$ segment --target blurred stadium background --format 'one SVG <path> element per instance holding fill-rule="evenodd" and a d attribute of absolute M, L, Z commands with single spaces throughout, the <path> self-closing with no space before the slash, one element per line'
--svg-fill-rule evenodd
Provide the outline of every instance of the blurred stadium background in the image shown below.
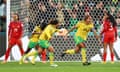
<path fill-rule="evenodd" d="M 26 40 L 29 41 L 26 38 L 27 35 L 28 37 L 31 33 L 33 29 L 36 25 L 41 24 L 41 21 L 44 21 L 46 24 L 52 18 L 56 18 L 59 20 L 61 24 L 59 28 L 64 28 L 69 29 L 73 26 L 80 20 L 82 20 L 85 14 L 87 13 L 91 14 L 92 18 L 93 18 L 94 26 L 98 33 L 99 33 L 101 27 L 103 15 L 103 10 L 108 10 L 115 18 L 118 24 L 118 33 L 120 29 L 120 1 L 116 0 L 18 0 L 10 0 L 10 15 L 12 16 L 13 13 L 17 12 L 20 16 L 20 18 L 24 25 L 24 34 L 23 39 L 26 41 L 22 41 L 26 43 L 27 43 Z M 51 41 L 51 42 L 54 47 L 56 52 L 55 53 L 55 61 L 79 61 L 81 60 L 81 56 L 79 52 L 79 54 L 71 55 L 66 55 L 63 59 L 59 56 L 62 52 L 63 51 L 69 48 L 73 48 L 75 45 L 72 37 L 76 30 L 75 30 L 69 34 L 71 35 L 69 36 L 67 41 L 65 40 L 61 37 L 56 37 L 56 39 L 52 40 Z M 86 40 L 87 52 L 87 57 L 88 61 L 94 60 L 97 61 L 101 61 L 102 51 L 103 46 L 98 44 L 98 42 L 94 37 L 92 33 L 92 31 L 89 35 L 87 42 Z M 115 50 L 116 55 L 115 59 L 118 60 L 120 59 L 120 57 L 118 53 L 118 46 L 120 47 L 119 45 L 117 45 L 120 42 L 118 41 L 116 45 L 117 48 Z M 15 58 L 17 57 L 12 56 Z M 109 56 L 108 59 L 109 61 Z M 26 45 L 25 47 L 27 47 Z"/>
<path fill-rule="evenodd" d="M 92 72 L 96 72 L 96 70 L 99 72 L 103 71 L 104 72 L 112 72 L 113 69 L 115 72 L 119 71 L 119 63 L 118 63 L 120 59 L 120 38 L 119 40 L 120 34 L 120 1 L 118 0 L 7 0 L 11 2 L 8 4 L 10 7 L 10 16 L 11 18 L 12 14 L 17 13 L 20 15 L 20 20 L 23 22 L 24 26 L 24 33 L 22 41 L 23 39 L 24 50 L 26 50 L 28 41 L 29 41 L 28 38 L 31 33 L 33 29 L 36 25 L 41 24 L 41 21 L 44 21 L 46 24 L 52 18 L 57 18 L 60 22 L 61 24 L 59 28 L 64 28 L 69 29 L 73 26 L 80 20 L 82 20 L 85 14 L 88 13 L 92 16 L 95 28 L 99 34 L 101 27 L 103 15 L 103 10 L 108 10 L 115 18 L 117 22 L 118 26 L 118 33 L 119 35 L 118 40 L 115 44 L 114 48 L 115 56 L 115 61 L 117 61 L 118 62 L 113 65 L 109 64 L 104 65 L 100 63 L 102 58 L 102 53 L 103 47 L 101 44 L 100 46 L 98 42 L 94 37 L 92 32 L 89 33 L 89 35 L 88 40 L 85 42 L 87 47 L 87 60 L 90 61 L 95 61 L 92 66 L 86 68 L 79 65 L 78 63 L 81 59 L 81 55 L 80 53 L 73 55 L 67 55 L 63 58 L 60 57 L 60 54 L 65 50 L 69 48 L 69 49 L 74 47 L 75 45 L 72 37 L 76 30 L 70 33 L 67 40 L 64 40 L 63 37 L 56 37 L 55 35 L 55 39 L 50 41 L 55 49 L 55 61 L 59 62 L 61 63 L 57 63 L 62 66 L 55 69 L 57 70 L 53 70 L 53 69 L 45 65 L 43 65 L 40 63 L 34 67 L 31 65 L 28 64 L 24 65 L 23 65 L 22 69 L 21 66 L 18 66 L 18 69 L 24 72 L 24 71 L 31 71 L 35 69 L 39 71 L 38 67 L 40 66 L 42 71 L 47 72 L 49 71 L 54 72 L 68 72 L 78 71 L 83 72 L 87 71 Z M 13 48 L 9 61 L 17 61 L 20 59 L 20 55 L 17 48 Z M 4 65 L 3 67 L 13 65 L 14 68 L 17 64 L 16 62 L 14 63 L 8 63 L 8 65 Z M 14 70 L 18 71 L 17 70 L 11 67 L 10 66 L 11 71 Z M 0 60 L 2 60 L 4 57 L 5 56 L 1 56 Z M 108 62 L 110 59 L 109 55 L 107 58 Z M 25 70 L 21 70 L 25 67 L 26 68 Z M 48 69 L 45 71 L 43 70 L 46 69 L 46 66 Z M 9 21 L 13 19 L 9 18 Z M 104 71 L 105 67 L 107 67 L 106 70 L 105 69 Z M 29 70 L 28 69 L 29 67 L 31 69 Z M 27 65 L 28 67 L 27 69 L 26 67 Z M 64 63 L 67 62 L 69 63 Z"/>
<path fill-rule="evenodd" d="M 6 50 L 6 0 L 0 0 L 0 57 L 3 56 Z"/>

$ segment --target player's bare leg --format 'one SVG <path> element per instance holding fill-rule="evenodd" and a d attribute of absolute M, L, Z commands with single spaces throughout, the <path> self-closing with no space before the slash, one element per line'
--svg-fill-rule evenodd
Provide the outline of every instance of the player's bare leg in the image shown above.
<path fill-rule="evenodd" d="M 25 63 L 29 63 L 27 61 L 23 61 L 24 55 L 23 57 L 24 53 L 24 52 L 21 40 L 20 41 L 19 39 L 17 44 L 19 48 L 22 58 L 20 60 L 19 64 L 22 64 L 24 62 Z"/>
<path fill-rule="evenodd" d="M 27 49 L 24 53 L 24 54 L 21 58 L 19 64 L 22 64 L 23 62 L 23 58 L 24 59 L 27 53 L 28 54 L 31 50 L 31 48 L 27 48 Z M 28 63 L 28 61 L 26 61 L 23 63 Z"/>
<path fill-rule="evenodd" d="M 103 43 L 104 47 L 103 54 L 103 59 L 102 63 L 105 64 L 106 64 L 106 60 L 107 52 L 107 43 Z"/>
<path fill-rule="evenodd" d="M 63 57 L 67 54 L 74 54 L 79 52 L 80 49 L 77 45 L 74 49 L 66 50 L 66 51 L 62 53 L 61 57 Z"/>
<path fill-rule="evenodd" d="M 35 65 L 35 60 L 38 55 L 42 55 L 41 54 L 43 50 L 40 46 L 37 45 L 36 47 L 37 51 L 30 52 L 32 53 L 30 55 L 34 56 L 33 57 L 31 61 L 32 64 Z"/>
<path fill-rule="evenodd" d="M 54 60 L 54 49 L 51 45 L 48 49 L 49 50 L 49 54 L 50 66 L 57 67 L 58 65 L 53 62 Z"/>
<path fill-rule="evenodd" d="M 79 51 L 81 47 L 81 52 L 83 65 L 90 65 L 92 63 L 87 62 L 86 57 L 86 48 L 84 43 L 81 43 L 77 45 L 75 49 L 65 50 L 67 51 L 63 52 L 61 56 L 63 57 L 65 54 L 74 54 L 79 52 Z"/>
<path fill-rule="evenodd" d="M 86 66 L 92 64 L 87 61 L 87 59 L 86 50 L 87 52 L 86 47 L 84 43 L 80 43 L 79 46 L 79 48 L 81 48 L 82 62 L 84 66 Z"/>
<path fill-rule="evenodd" d="M 113 47 L 113 43 L 110 43 L 109 46 L 111 59 L 111 64 L 114 64 L 114 54 Z"/>
<path fill-rule="evenodd" d="M 19 40 L 17 45 L 18 45 L 21 55 L 22 57 L 24 53 L 22 42 L 23 41 Z"/>
<path fill-rule="evenodd" d="M 3 64 L 7 63 L 7 60 L 10 54 L 11 50 L 13 46 L 14 45 L 10 45 L 9 43 L 8 48 L 5 54 L 5 58 L 3 62 L 0 63 Z"/>

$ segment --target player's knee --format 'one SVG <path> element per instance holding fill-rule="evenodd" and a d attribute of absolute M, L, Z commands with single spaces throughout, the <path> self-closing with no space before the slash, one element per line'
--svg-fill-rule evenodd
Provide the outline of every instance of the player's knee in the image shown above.
<path fill-rule="evenodd" d="M 78 46 L 82 48 L 86 48 L 86 47 L 84 43 L 80 43 Z"/>
<path fill-rule="evenodd" d="M 50 53 L 51 52 L 54 52 L 54 49 L 53 48 L 49 48 Z"/>

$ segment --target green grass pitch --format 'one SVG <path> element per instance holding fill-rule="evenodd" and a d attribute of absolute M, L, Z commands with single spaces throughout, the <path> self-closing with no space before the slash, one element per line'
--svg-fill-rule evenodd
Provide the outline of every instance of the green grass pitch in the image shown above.
<path fill-rule="evenodd" d="M 83 66 L 81 62 L 56 62 L 56 64 L 60 65 L 57 67 L 50 67 L 49 63 L 44 64 L 40 62 L 38 62 L 34 65 L 31 64 L 31 63 L 19 65 L 19 63 L 17 62 L 9 62 L 5 64 L 0 64 L 0 72 L 120 72 L 120 62 L 116 62 L 113 64 L 109 63 L 105 64 L 101 64 L 100 62 L 91 62 L 93 63 L 89 66 Z"/>

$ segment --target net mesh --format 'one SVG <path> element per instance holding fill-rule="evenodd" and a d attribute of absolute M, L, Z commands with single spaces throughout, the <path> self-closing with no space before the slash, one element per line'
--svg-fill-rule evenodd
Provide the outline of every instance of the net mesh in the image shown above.
<path fill-rule="evenodd" d="M 37 24 L 41 24 L 42 20 L 43 21 L 46 23 L 48 23 L 51 18 L 56 18 L 60 21 L 61 25 L 60 28 L 64 28 L 62 27 L 69 29 L 77 23 L 78 21 L 83 19 L 85 14 L 89 13 L 92 16 L 95 28 L 99 33 L 99 31 L 102 21 L 103 16 L 103 12 L 105 9 L 109 11 L 115 18 L 119 26 L 120 22 L 120 2 L 117 0 L 11 0 L 11 15 L 13 11 L 19 13 L 20 17 L 20 19 L 24 24 L 24 35 L 27 35 L 31 33 L 35 25 L 36 26 Z M 55 37 L 55 39 L 51 41 L 51 43 L 55 49 L 55 60 L 58 61 L 76 61 L 81 60 L 81 55 L 80 53 L 73 55 L 67 55 L 63 58 L 60 57 L 60 55 L 63 51 L 67 49 L 74 48 L 75 46 L 73 39 L 73 35 L 75 31 L 74 31 L 70 33 L 70 35 L 67 40 L 65 40 L 61 37 Z M 94 38 L 93 34 L 89 34 L 87 41 L 85 42 L 87 47 L 87 59 L 89 60 L 94 56 L 97 54 L 99 54 L 101 57 L 101 51 L 99 50 L 103 47 L 99 45 L 98 41 Z"/>

